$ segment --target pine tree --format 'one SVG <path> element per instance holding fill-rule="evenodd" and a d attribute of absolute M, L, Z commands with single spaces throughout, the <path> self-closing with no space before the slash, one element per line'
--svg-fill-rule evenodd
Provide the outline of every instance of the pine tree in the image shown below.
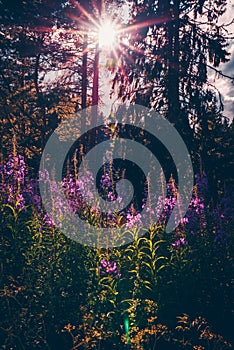
<path fill-rule="evenodd" d="M 1 56 L 0 69 L 1 73 L 0 78 L 0 106 L 2 145 L 1 154 L 10 153 L 12 147 L 11 140 L 15 134 L 19 152 L 26 155 L 30 159 L 32 164 L 39 161 L 42 150 L 50 134 L 56 127 L 61 119 L 66 118 L 77 110 L 81 108 L 81 94 L 83 34 L 79 29 L 79 21 L 71 16 L 74 7 L 70 4 L 63 1 L 34 1 L 11 2 L 2 1 L 0 5 L 1 20 L 0 33 L 0 50 Z M 75 22 L 76 28 L 72 29 Z M 88 65 L 87 75 L 90 69 Z"/>
<path fill-rule="evenodd" d="M 220 25 L 218 21 L 225 11 L 226 0 L 202 1 L 159 0 L 155 1 L 143 0 L 145 1 L 133 1 L 132 22 L 136 29 L 131 32 L 130 44 L 122 56 L 123 68 L 118 70 L 114 82 L 119 82 L 119 97 L 124 99 L 128 98 L 137 103 L 152 107 L 165 115 L 172 124 L 178 129 L 188 146 L 193 146 L 190 142 L 193 135 L 191 128 L 199 117 L 204 96 L 208 87 L 212 89 L 207 77 L 209 69 L 218 67 L 220 63 L 228 61 L 228 53 L 226 49 L 228 42 L 225 31 L 225 25 Z"/>
<path fill-rule="evenodd" d="M 207 176 L 209 185 L 210 198 L 212 199 L 214 204 L 216 204 L 219 196 L 223 194 L 227 190 L 233 188 L 233 179 L 232 175 L 233 163 L 233 153 L 234 149 L 233 138 L 233 121 L 231 122 L 225 117 L 220 112 L 217 106 L 217 101 L 215 96 L 208 92 L 206 98 L 203 102 L 203 112 L 196 129 L 194 140 L 199 145 L 198 150 L 198 157 L 200 160 L 200 173 L 204 172 Z"/>

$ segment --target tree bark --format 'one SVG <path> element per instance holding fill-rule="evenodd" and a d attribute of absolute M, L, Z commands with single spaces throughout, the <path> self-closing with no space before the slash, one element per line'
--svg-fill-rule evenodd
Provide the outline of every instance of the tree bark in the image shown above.
<path fill-rule="evenodd" d="M 86 33 L 84 36 L 83 48 L 82 65 L 82 105 L 81 103 L 82 110 L 86 108 L 87 102 L 87 52 L 88 40 L 88 36 Z"/>
<path fill-rule="evenodd" d="M 169 11 L 171 15 L 171 18 L 168 23 L 168 50 L 169 48 L 168 57 L 168 64 L 167 86 L 168 108 L 168 113 L 167 117 L 170 122 L 174 125 L 178 123 L 180 109 L 179 94 L 179 4 L 180 0 L 174 0 L 174 4 L 172 5 L 169 4 Z"/>

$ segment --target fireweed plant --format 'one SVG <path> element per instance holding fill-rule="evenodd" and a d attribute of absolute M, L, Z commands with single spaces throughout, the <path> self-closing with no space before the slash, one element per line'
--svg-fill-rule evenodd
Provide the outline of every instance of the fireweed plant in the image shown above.
<path fill-rule="evenodd" d="M 130 206 L 125 216 L 108 213 L 106 217 L 100 216 L 98 202 L 96 208 L 87 208 L 80 193 L 80 188 L 86 189 L 88 181 L 94 180 L 91 173 L 77 177 L 68 173 L 62 182 L 62 188 L 71 209 L 88 220 L 93 225 L 105 225 L 105 221 L 114 225 L 125 225 L 127 233 L 132 235 L 132 243 L 114 248 L 93 249 L 82 246 L 68 239 L 60 232 L 58 223 L 64 220 L 63 203 L 52 200 L 54 217 L 50 217 L 43 209 L 38 189 L 38 182 L 45 179 L 53 194 L 57 193 L 58 187 L 46 170 L 39 174 L 39 179 L 30 179 L 24 157 L 18 154 L 15 149 L 6 162 L 0 166 L 1 186 L 1 218 L 2 222 L 1 243 L 1 267 L 2 271 L 0 293 L 1 307 L 3 311 L 0 320 L 0 329 L 3 348 L 34 348 L 49 349 L 50 337 L 54 333 L 65 339 L 67 348 L 74 349 L 122 349 L 125 345 L 135 349 L 154 349 L 167 343 L 179 349 L 229 349 L 231 345 L 211 330 L 205 319 L 200 317 L 204 309 L 211 310 L 218 293 L 222 291 L 223 303 L 215 306 L 220 318 L 224 320 L 226 312 L 234 309 L 230 304 L 233 279 L 229 268 L 233 265 L 231 228 L 233 224 L 232 193 L 221 193 L 219 202 L 215 206 L 209 203 L 209 189 L 205 173 L 197 175 L 192 199 L 185 217 L 180 219 L 180 225 L 170 234 L 165 233 L 165 225 L 175 205 L 177 189 L 172 178 L 167 185 L 167 198 L 159 197 L 155 206 L 150 208 L 150 221 L 143 237 L 139 237 L 139 230 L 142 225 L 142 212 Z M 116 197 L 110 173 L 104 173 L 99 183 L 108 201 L 116 200 L 121 202 L 122 198 Z M 168 309 L 172 318 L 181 315 L 177 324 L 167 326 L 160 321 L 163 315 L 167 315 Z M 191 299 L 196 300 L 196 313 L 191 320 L 186 313 L 193 312 Z M 160 211 L 162 213 L 159 220 L 154 222 Z M 12 321 L 12 313 L 17 322 Z M 92 197 L 92 192 L 85 194 Z"/>

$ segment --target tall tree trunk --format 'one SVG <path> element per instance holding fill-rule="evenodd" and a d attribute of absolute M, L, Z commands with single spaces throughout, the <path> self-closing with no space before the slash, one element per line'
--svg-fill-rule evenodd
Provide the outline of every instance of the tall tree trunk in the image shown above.
<path fill-rule="evenodd" d="M 93 83 L 92 92 L 92 106 L 96 106 L 98 105 L 99 95 L 99 43 L 97 42 L 95 50 L 94 67 Z M 95 9 L 97 13 L 96 15 L 99 21 L 100 18 L 101 20 L 102 14 L 102 1 L 95 1 L 93 4 Z"/>
<path fill-rule="evenodd" d="M 168 73 L 166 81 L 167 96 L 168 102 L 168 110 L 167 117 L 169 121 L 173 124 L 182 137 L 187 146 L 190 151 L 194 146 L 193 141 L 191 145 L 191 140 L 193 140 L 193 132 L 190 126 L 188 116 L 185 110 L 184 111 L 181 109 L 180 98 L 180 33 L 179 35 L 180 27 L 180 4 L 181 0 L 174 0 L 173 4 L 168 3 L 168 7 L 167 11 L 171 14 L 171 18 L 167 25 L 168 39 L 168 50 L 169 48 L 167 65 L 168 67 Z"/>
<path fill-rule="evenodd" d="M 82 106 L 81 104 L 82 110 L 86 108 L 87 102 L 87 52 L 88 40 L 88 36 L 86 33 L 84 36 L 83 48 L 82 65 Z"/>
<path fill-rule="evenodd" d="M 97 106 L 98 105 L 99 95 L 99 86 L 98 88 L 99 82 L 99 46 L 97 42 L 95 52 L 94 65 L 93 69 L 94 69 L 93 79 L 92 96 L 92 104 L 93 106 Z"/>
<path fill-rule="evenodd" d="M 167 28 L 168 32 L 168 64 L 167 86 L 168 108 L 168 113 L 167 117 L 170 122 L 175 125 L 179 122 L 180 107 L 179 96 L 179 4 L 180 0 L 175 0 L 173 5 L 168 4 L 168 10 L 171 15 L 171 19 L 169 20 Z"/>

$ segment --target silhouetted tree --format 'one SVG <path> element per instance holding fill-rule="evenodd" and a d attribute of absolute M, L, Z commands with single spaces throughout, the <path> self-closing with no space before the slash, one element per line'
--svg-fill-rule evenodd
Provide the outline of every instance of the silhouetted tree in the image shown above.
<path fill-rule="evenodd" d="M 209 69 L 218 67 L 220 63 L 228 61 L 228 54 L 226 50 L 228 43 L 225 31 L 225 26 L 218 23 L 220 16 L 225 12 L 226 0 L 204 1 L 196 1 L 164 0 L 152 1 L 147 0 L 143 1 L 133 1 L 133 6 L 131 22 L 135 25 L 135 30 L 130 32 L 131 34 L 129 39 L 130 45 L 123 50 L 122 60 L 124 69 L 120 67 L 113 82 L 119 82 L 119 97 L 124 99 L 128 98 L 137 103 L 152 107 L 161 112 L 175 125 L 189 146 L 193 146 L 190 142 L 193 134 L 191 127 L 200 117 L 201 110 L 204 97 L 204 89 L 212 88 L 207 76 Z"/>

